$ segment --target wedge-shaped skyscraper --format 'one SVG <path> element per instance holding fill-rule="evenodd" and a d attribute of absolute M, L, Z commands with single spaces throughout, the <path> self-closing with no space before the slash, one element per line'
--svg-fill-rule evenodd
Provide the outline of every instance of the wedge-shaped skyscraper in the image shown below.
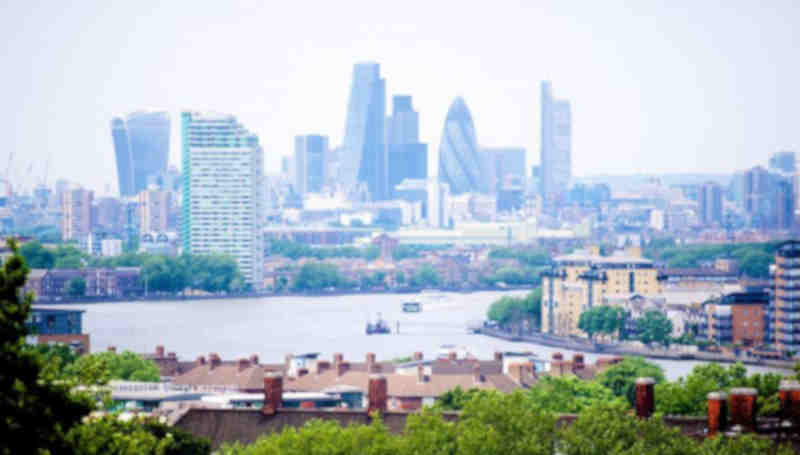
<path fill-rule="evenodd" d="M 170 120 L 167 112 L 134 112 L 125 118 L 115 117 L 111 124 L 113 144 L 115 151 L 120 195 L 124 197 L 136 195 L 141 191 L 146 189 L 148 177 L 166 172 L 169 152 L 170 132 Z"/>
<path fill-rule="evenodd" d="M 452 104 L 447 114 L 441 138 L 439 153 L 439 179 L 449 185 L 451 193 L 456 194 L 468 192 L 488 192 L 488 182 L 482 176 L 483 159 L 477 144 L 475 130 L 471 114 L 463 98 L 458 97 Z"/>

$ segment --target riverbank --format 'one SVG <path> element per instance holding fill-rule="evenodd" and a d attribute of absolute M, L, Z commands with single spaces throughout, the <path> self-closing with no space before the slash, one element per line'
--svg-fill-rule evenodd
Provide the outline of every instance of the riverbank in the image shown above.
<path fill-rule="evenodd" d="M 627 348 L 612 344 L 593 343 L 582 339 L 560 337 L 541 333 L 522 335 L 516 335 L 489 328 L 475 329 L 476 333 L 512 342 L 522 342 L 597 354 L 605 354 L 625 356 L 637 356 L 660 360 L 717 362 L 718 363 L 741 363 L 746 365 L 761 366 L 792 370 L 796 362 L 788 360 L 759 359 L 750 357 L 739 357 L 707 352 L 683 352 L 660 350 Z"/>
<path fill-rule="evenodd" d="M 159 301 L 191 301 L 237 299 L 259 299 L 277 297 L 323 297 L 352 296 L 374 294 L 417 294 L 431 289 L 425 288 L 405 288 L 401 289 L 338 290 L 313 292 L 252 293 L 197 295 L 153 294 L 146 296 L 128 296 L 112 297 L 108 296 L 75 298 L 71 297 L 66 297 L 55 299 L 35 299 L 34 304 L 48 305 L 57 304 L 94 304 L 127 302 L 125 303 Z M 466 295 L 481 292 L 495 292 L 532 291 L 537 286 L 508 286 L 506 287 L 475 287 L 466 289 L 462 288 L 438 288 L 431 290 L 435 292 L 461 294 Z"/>

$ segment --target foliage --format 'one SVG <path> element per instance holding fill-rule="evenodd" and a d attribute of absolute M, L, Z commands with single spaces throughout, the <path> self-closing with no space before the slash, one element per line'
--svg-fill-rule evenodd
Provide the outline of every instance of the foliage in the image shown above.
<path fill-rule="evenodd" d="M 430 264 L 425 264 L 418 268 L 409 279 L 409 284 L 413 287 L 437 287 L 441 285 L 442 281 L 441 277 L 438 272 Z"/>
<path fill-rule="evenodd" d="M 626 317 L 624 310 L 622 308 L 602 305 L 593 307 L 581 313 L 579 319 L 578 328 L 585 332 L 593 339 L 596 334 L 601 334 L 612 335 L 624 328 Z"/>
<path fill-rule="evenodd" d="M 482 277 L 482 281 L 491 286 L 501 283 L 508 285 L 539 285 L 541 281 L 539 269 L 528 267 L 523 268 L 511 267 L 500 267 L 493 274 Z"/>
<path fill-rule="evenodd" d="M 21 292 L 28 272 L 28 268 L 15 243 L 10 240 L 8 244 L 13 253 L 4 263 L 0 272 L 0 362 L 3 366 L 0 370 L 0 413 L 3 417 L 3 436 L 0 440 L 0 453 L 9 454 L 38 453 L 44 451 L 51 453 L 66 454 L 72 453 L 65 434 L 80 421 L 91 409 L 87 402 L 70 394 L 70 383 L 59 381 L 43 369 L 41 354 L 24 346 L 24 338 L 28 333 L 25 323 L 31 312 L 31 295 L 23 296 Z"/>
<path fill-rule="evenodd" d="M 19 248 L 20 253 L 24 258 L 26 263 L 32 268 L 50 269 L 54 268 L 73 269 L 82 267 L 88 255 L 71 244 L 62 244 L 53 249 L 46 248 L 38 241 L 32 241 L 24 244 Z"/>
<path fill-rule="evenodd" d="M 275 255 L 287 257 L 295 260 L 301 258 L 313 258 L 318 260 L 322 260 L 332 258 L 361 258 L 369 260 L 373 260 L 377 258 L 380 252 L 376 246 L 372 245 L 363 248 L 359 248 L 350 246 L 338 247 L 313 247 L 307 244 L 283 239 L 272 239 L 267 242 L 266 251 L 266 255 Z"/>
<path fill-rule="evenodd" d="M 673 242 L 664 241 L 651 241 L 644 250 L 644 255 L 656 261 L 664 262 L 670 267 L 698 267 L 702 262 L 709 261 L 719 258 L 731 258 L 738 261 L 741 273 L 750 277 L 759 278 L 767 278 L 769 274 L 769 265 L 773 262 L 775 252 L 778 242 L 755 243 L 715 244 L 700 244 L 676 246 Z"/>
<path fill-rule="evenodd" d="M 530 398 L 535 405 L 550 412 L 567 413 L 578 413 L 598 403 L 625 403 L 622 399 L 615 397 L 611 390 L 596 382 L 582 380 L 573 376 L 556 377 L 546 376 L 541 378 L 535 386 L 530 389 L 528 393 Z"/>
<path fill-rule="evenodd" d="M 506 296 L 502 297 L 490 305 L 487 316 L 491 320 L 495 321 L 502 325 L 523 320 L 530 320 L 533 327 L 537 329 L 540 327 L 542 290 L 538 287 L 523 298 Z"/>
<path fill-rule="evenodd" d="M 515 259 L 526 266 L 534 267 L 547 266 L 550 262 L 550 256 L 545 250 L 529 249 L 505 248 L 495 248 L 490 251 L 489 256 L 490 259 Z"/>
<path fill-rule="evenodd" d="M 79 378 L 81 383 L 98 383 L 102 384 L 114 379 L 135 381 L 156 382 L 160 380 L 160 371 L 156 363 L 130 351 L 126 351 L 121 354 L 110 352 L 101 352 L 79 357 L 75 362 L 68 365 L 65 370 L 65 375 Z"/>
<path fill-rule="evenodd" d="M 342 289 L 343 288 L 351 288 L 353 285 L 340 274 L 338 268 L 332 264 L 321 262 L 311 262 L 303 265 L 295 278 L 293 285 L 293 290 L 298 291 L 318 291 L 330 288 Z"/>
<path fill-rule="evenodd" d="M 80 297 L 85 296 L 86 292 L 87 284 L 85 279 L 80 277 L 76 277 L 68 281 L 64 291 L 68 297 Z"/>
<path fill-rule="evenodd" d="M 392 253 L 393 260 L 398 261 L 411 258 L 418 258 L 422 256 L 422 254 L 428 251 L 435 251 L 449 248 L 451 245 L 436 245 L 414 244 L 398 244 Z"/>
<path fill-rule="evenodd" d="M 661 312 L 657 310 L 650 310 L 645 312 L 644 316 L 636 321 L 636 330 L 640 341 L 648 345 L 655 342 L 668 347 L 671 341 L 671 337 L 673 326 L 672 322 Z"/>
<path fill-rule="evenodd" d="M 444 410 L 462 410 L 469 401 L 477 397 L 483 397 L 490 392 L 485 389 L 480 389 L 472 388 L 465 391 L 459 385 L 455 388 L 448 391 L 439 397 L 436 402 L 436 406 Z"/>
<path fill-rule="evenodd" d="M 625 398 L 631 406 L 634 404 L 635 392 L 635 382 L 637 378 L 646 377 L 652 378 L 658 383 L 664 382 L 665 378 L 662 368 L 658 365 L 647 361 L 640 357 L 628 357 L 621 362 L 610 367 L 598 375 L 595 379 L 595 381 L 612 391 L 615 396 Z"/>
<path fill-rule="evenodd" d="M 112 415 L 94 419 L 72 429 L 67 436 L 77 455 L 109 454 L 114 455 L 185 455 L 206 455 L 211 453 L 210 443 L 207 439 L 197 438 L 182 430 L 167 426 L 152 418 L 136 418 L 126 421 Z"/>

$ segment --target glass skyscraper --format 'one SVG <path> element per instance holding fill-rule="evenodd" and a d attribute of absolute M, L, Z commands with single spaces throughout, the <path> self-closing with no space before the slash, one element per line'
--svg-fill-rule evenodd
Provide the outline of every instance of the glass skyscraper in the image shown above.
<path fill-rule="evenodd" d="M 296 191 L 301 195 L 308 193 L 319 193 L 323 188 L 327 174 L 328 154 L 328 136 L 314 135 L 295 136 L 295 168 L 296 172 L 295 181 Z"/>
<path fill-rule="evenodd" d="M 482 175 L 482 169 L 486 161 L 478 147 L 472 117 L 463 98 L 458 97 L 452 104 L 447 114 L 442 134 L 439 152 L 439 177 L 443 182 L 448 184 L 452 194 L 458 194 L 468 192 L 488 192 L 488 181 Z"/>
<path fill-rule="evenodd" d="M 551 201 L 557 199 L 568 189 L 571 178 L 571 109 L 568 101 L 553 98 L 551 83 L 544 80 L 541 84 L 541 154 L 540 161 L 542 176 L 542 186 L 541 191 L 544 198 Z"/>
<path fill-rule="evenodd" d="M 194 112 L 183 112 L 182 117 L 182 154 L 183 168 L 182 235 L 183 251 L 195 254 L 226 254 L 235 259 L 246 281 L 256 289 L 263 288 L 263 229 L 264 211 L 263 150 L 256 135 L 249 132 L 232 115 Z"/>
<path fill-rule="evenodd" d="M 116 158 L 120 196 L 126 197 L 135 195 L 147 188 L 148 177 L 166 172 L 169 152 L 170 132 L 170 120 L 167 112 L 136 112 L 130 114 L 124 119 L 117 117 L 112 120 L 111 126 Z"/>
<path fill-rule="evenodd" d="M 393 97 L 393 108 L 392 115 L 386 120 L 386 138 L 388 158 L 388 176 L 389 194 L 394 195 L 396 185 L 400 184 L 404 179 L 426 179 L 428 159 L 427 152 L 427 144 L 419 143 L 419 115 L 412 107 L 412 97 L 407 95 L 398 95 Z"/>
<path fill-rule="evenodd" d="M 373 201 L 388 198 L 387 159 L 384 132 L 385 100 L 385 80 L 380 77 L 380 67 L 378 63 L 369 62 L 356 64 L 354 68 L 348 108 L 339 174 L 340 180 L 350 190 L 360 183 L 365 184 Z"/>

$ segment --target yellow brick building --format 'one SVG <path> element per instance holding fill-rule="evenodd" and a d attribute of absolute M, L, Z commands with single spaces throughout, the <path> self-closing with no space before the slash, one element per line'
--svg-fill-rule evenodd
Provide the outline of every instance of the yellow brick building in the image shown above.
<path fill-rule="evenodd" d="M 663 287 L 652 261 L 641 257 L 639 249 L 609 256 L 601 256 L 596 248 L 587 253 L 577 253 L 555 257 L 553 268 L 542 276 L 542 332 L 562 336 L 576 335 L 583 336 L 583 332 L 577 328 L 581 313 L 593 306 L 602 304 L 604 296 L 636 293 L 651 296 L 663 293 Z"/>

